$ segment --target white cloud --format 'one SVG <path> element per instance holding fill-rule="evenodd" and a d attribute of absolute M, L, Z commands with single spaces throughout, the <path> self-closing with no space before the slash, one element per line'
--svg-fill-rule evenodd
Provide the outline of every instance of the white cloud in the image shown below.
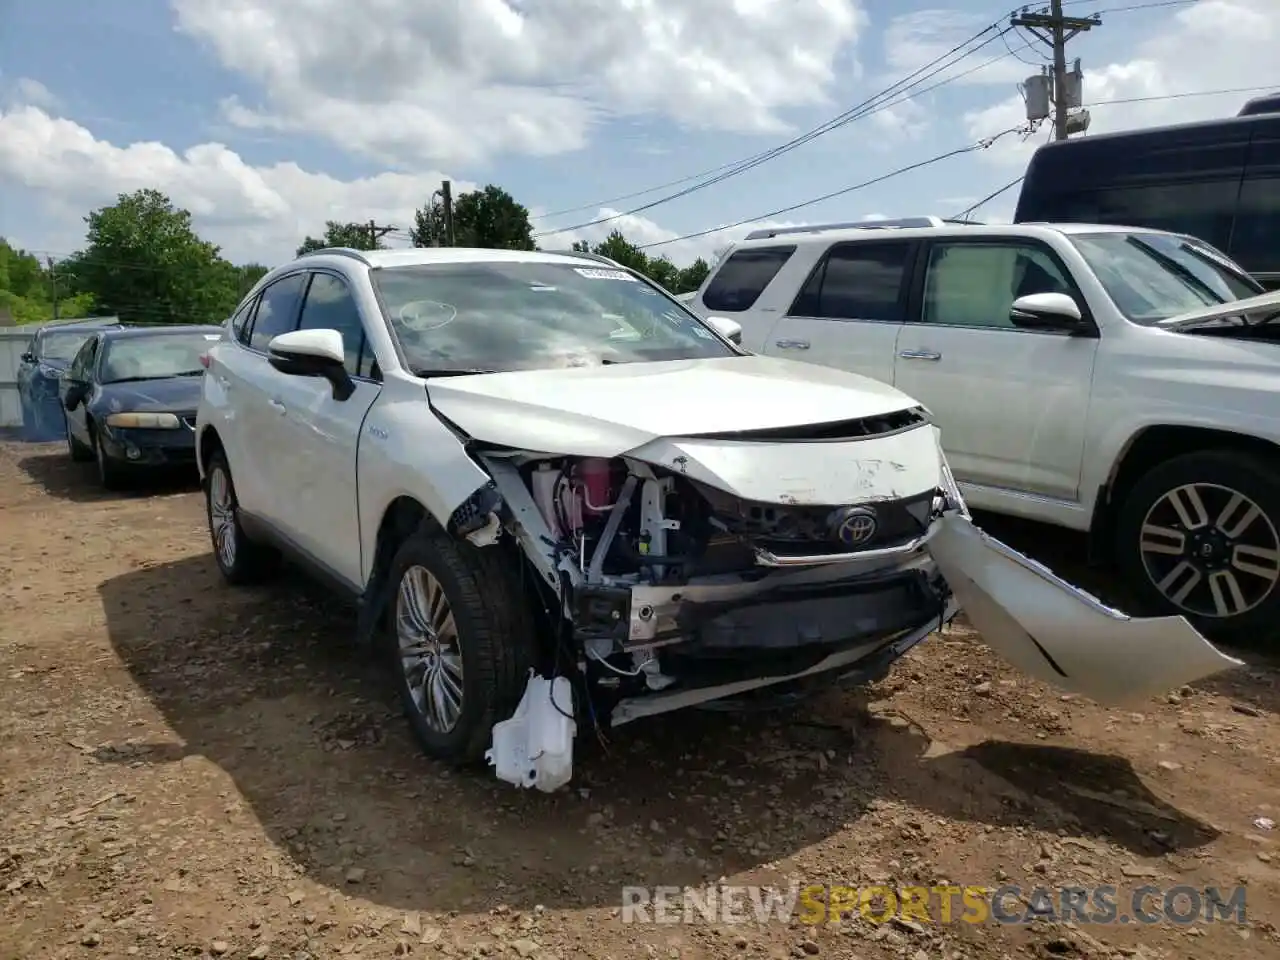
<path fill-rule="evenodd" d="M 210 45 L 224 65 L 262 87 L 262 106 L 225 101 L 225 118 L 244 126 L 318 134 L 352 150 L 396 162 L 470 163 L 504 151 L 546 155 L 583 147 L 593 123 L 610 115 L 660 114 L 694 128 L 730 131 L 778 131 L 786 128 L 779 111 L 826 102 L 838 59 L 854 43 L 866 22 L 857 0 L 537 0 L 383 0 L 371 5 L 329 0 L 171 0 L 180 30 Z"/>
<path fill-rule="evenodd" d="M 288 257 L 307 233 L 319 234 L 326 220 L 376 222 L 404 227 L 410 226 L 414 209 L 424 203 L 447 175 L 433 171 L 410 175 L 390 172 L 346 182 L 287 163 L 254 168 L 221 143 L 202 143 L 179 154 L 160 142 L 140 142 L 121 147 L 95 137 L 89 130 L 70 120 L 54 117 L 32 105 L 0 113 L 0 176 L 39 194 L 47 201 L 51 222 L 41 223 L 42 236 L 20 238 L 27 247 L 56 243 L 55 252 L 68 252 L 83 245 L 83 216 L 87 210 L 112 202 L 119 193 L 152 187 L 167 193 L 174 203 L 191 211 L 196 229 L 234 259 L 276 263 Z M 455 192 L 473 189 L 475 184 L 455 181 Z"/>
<path fill-rule="evenodd" d="M 1164 26 L 1135 47 L 1131 60 L 1085 69 L 1083 101 L 1092 104 L 1090 134 L 1232 116 L 1252 94 L 1231 93 L 1214 96 L 1194 96 L 1107 105 L 1104 101 L 1159 97 L 1188 92 L 1249 87 L 1280 79 L 1280 71 L 1273 65 L 1280 29 L 1276 0 L 1203 0 L 1168 17 Z M 975 138 L 989 135 L 1025 120 L 1025 106 L 1016 95 L 984 109 L 964 115 L 969 134 Z M 1024 166 L 1043 135 L 1021 144 L 1009 137 L 982 155 L 993 161 L 1013 167 Z"/>
<path fill-rule="evenodd" d="M 979 15 L 943 9 L 924 9 L 897 16 L 890 21 L 883 36 L 885 62 L 895 79 L 913 74 L 941 59 L 954 64 L 922 83 L 927 86 L 954 76 L 957 84 L 1006 84 L 1019 82 L 1035 68 L 1018 61 L 1019 57 L 1034 63 L 1038 52 L 1023 40 L 1010 36 L 998 40 L 994 34 L 975 52 L 957 61 L 952 51 L 986 27 L 991 21 Z"/>
<path fill-rule="evenodd" d="M 11 84 L 6 92 L 6 101 L 12 106 L 32 105 L 47 110 L 57 110 L 60 106 L 60 100 L 40 81 L 27 77 L 19 77 Z"/>

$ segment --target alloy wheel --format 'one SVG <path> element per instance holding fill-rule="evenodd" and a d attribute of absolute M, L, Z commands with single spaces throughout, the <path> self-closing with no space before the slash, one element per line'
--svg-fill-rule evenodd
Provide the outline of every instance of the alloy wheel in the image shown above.
<path fill-rule="evenodd" d="M 236 537 L 235 508 L 228 476 L 221 467 L 215 467 L 210 474 L 208 499 L 210 528 L 218 558 L 224 568 L 231 569 L 235 566 L 237 546 Z"/>
<path fill-rule="evenodd" d="M 1154 588 L 1174 606 L 1187 613 L 1208 618 L 1232 618 L 1253 610 L 1269 597 L 1280 580 L 1280 536 L 1271 518 L 1251 498 L 1229 487 L 1210 483 L 1189 483 L 1172 488 L 1155 501 L 1143 519 L 1139 545 L 1143 567 Z"/>
<path fill-rule="evenodd" d="M 405 570 L 399 585 L 396 607 L 396 630 L 401 668 L 415 707 L 431 729 L 440 733 L 448 733 L 457 725 L 463 708 L 463 666 L 455 617 L 441 584 L 433 574 L 421 565 L 412 565 Z"/>

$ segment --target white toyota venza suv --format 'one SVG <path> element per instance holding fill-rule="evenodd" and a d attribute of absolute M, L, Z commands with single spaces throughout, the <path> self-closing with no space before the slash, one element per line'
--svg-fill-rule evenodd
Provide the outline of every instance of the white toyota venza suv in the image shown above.
<path fill-rule="evenodd" d="M 384 649 L 415 733 L 428 755 L 463 764 L 487 757 L 504 781 L 551 791 L 571 779 L 573 738 L 584 724 L 602 729 L 673 709 L 801 693 L 817 685 L 869 681 L 961 609 L 991 647 L 1031 676 L 1110 703 L 1140 700 L 1235 665 L 1179 617 L 1130 620 L 974 528 L 941 452 L 938 431 L 915 400 L 883 383 L 845 371 L 749 354 L 734 343 L 736 323 L 704 321 L 645 278 L 593 255 L 465 249 L 423 249 L 367 252 L 330 248 L 272 270 L 247 296 L 208 355 L 197 425 L 199 461 L 216 560 L 227 581 L 253 583 L 285 555 L 359 601 L 358 636 Z"/>

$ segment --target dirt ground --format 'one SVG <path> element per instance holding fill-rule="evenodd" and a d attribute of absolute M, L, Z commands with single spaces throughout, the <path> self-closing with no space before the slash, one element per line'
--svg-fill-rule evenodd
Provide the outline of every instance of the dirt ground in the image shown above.
<path fill-rule="evenodd" d="M 558 795 L 518 792 L 484 774 L 447 771 L 418 754 L 378 666 L 348 643 L 355 614 L 294 577 L 255 591 L 224 588 L 210 555 L 201 497 L 192 483 L 108 496 L 59 447 L 0 443 L 0 959 L 104 956 L 282 958 L 376 957 L 657 958 L 826 956 L 839 958 L 1194 957 L 1204 960 L 1280 956 L 1280 749 L 1280 668 L 1264 660 L 1129 712 L 1105 709 L 1021 678 L 960 627 L 918 646 L 881 686 L 865 693 L 834 693 L 786 715 L 685 713 L 625 728 L 580 752 L 574 785 Z M 1247 922 L 1129 924 L 875 922 L 858 916 L 839 924 L 623 923 L 622 887 L 716 883 L 946 885 L 1117 886 L 1121 914 L 1137 886 L 1247 887 Z M 1038 529 L 992 530 L 1077 579 L 1079 544 Z"/>

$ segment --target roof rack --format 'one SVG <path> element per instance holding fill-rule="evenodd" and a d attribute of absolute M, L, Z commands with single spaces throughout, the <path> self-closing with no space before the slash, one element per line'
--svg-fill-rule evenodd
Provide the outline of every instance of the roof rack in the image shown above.
<path fill-rule="evenodd" d="M 372 265 L 363 251 L 347 247 L 327 247 L 319 249 L 305 252 L 300 257 L 320 255 L 335 255 L 348 257 L 357 260 L 366 265 Z"/>
<path fill-rule="evenodd" d="M 969 221 L 941 218 L 932 216 L 892 219 L 805 225 L 794 227 L 764 228 L 750 232 L 745 239 L 749 240 L 801 233 L 819 233 L 833 230 L 854 229 L 894 229 L 939 227 L 950 224 L 963 224 Z"/>

